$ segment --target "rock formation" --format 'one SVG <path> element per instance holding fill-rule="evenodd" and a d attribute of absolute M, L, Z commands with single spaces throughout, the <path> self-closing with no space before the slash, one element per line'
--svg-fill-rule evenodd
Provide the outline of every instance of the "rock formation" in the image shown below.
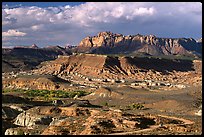
<path fill-rule="evenodd" d="M 116 57 L 104 55 L 86 54 L 75 54 L 77 55 L 65 56 L 61 56 L 57 59 L 53 61 L 48 62 L 41 67 L 41 68 L 35 70 L 34 69 L 35 73 L 42 74 L 63 75 L 76 74 L 76 75 L 103 78 L 110 78 L 128 76 L 126 77 L 140 75 L 140 73 L 149 71 L 150 70 L 162 72 L 170 71 L 172 72 L 173 70 L 178 71 L 189 71 L 194 70 L 194 65 L 192 61 L 182 60 L 172 60 L 164 59 L 148 58 L 126 57 Z M 159 67 L 158 65 L 154 64 L 159 64 Z"/>
<path fill-rule="evenodd" d="M 191 54 L 191 52 L 199 53 L 200 55 L 201 51 L 201 45 L 197 44 L 200 42 L 196 42 L 193 38 L 159 38 L 153 35 L 141 35 L 139 34 L 135 35 L 131 35 L 125 36 L 121 34 L 114 34 L 111 32 L 101 32 L 96 36 L 91 37 L 89 36 L 87 37 L 82 40 L 79 44 L 76 51 L 81 52 L 96 53 L 105 54 L 132 53 L 146 53 L 152 55 L 187 55 Z"/>

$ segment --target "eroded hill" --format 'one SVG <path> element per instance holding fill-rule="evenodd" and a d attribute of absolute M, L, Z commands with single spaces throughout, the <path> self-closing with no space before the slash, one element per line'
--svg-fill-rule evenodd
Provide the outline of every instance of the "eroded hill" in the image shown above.
<path fill-rule="evenodd" d="M 63 48 L 59 46 L 51 46 L 43 48 L 38 48 L 35 44 L 31 46 L 19 47 L 15 47 L 11 49 L 2 48 L 2 72 L 20 71 L 23 70 L 29 70 L 33 69 L 43 61 L 52 60 L 56 59 L 58 56 L 59 55 L 69 55 L 72 53 L 67 49 Z"/>
<path fill-rule="evenodd" d="M 104 78 L 113 78 L 117 79 L 126 78 L 136 78 L 151 71 L 154 75 L 155 73 L 155 79 L 157 75 L 165 74 L 169 74 L 175 72 L 180 72 L 201 71 L 202 65 L 201 66 L 202 61 L 196 60 L 198 61 L 184 60 L 173 60 L 157 58 L 149 58 L 127 57 L 116 57 L 104 55 L 86 54 L 74 54 L 76 55 L 66 56 L 60 56 L 56 60 L 48 62 L 43 63 L 41 64 L 41 68 L 34 70 L 37 72 L 35 73 L 44 74 L 60 75 L 77 74 L 91 77 Z"/>

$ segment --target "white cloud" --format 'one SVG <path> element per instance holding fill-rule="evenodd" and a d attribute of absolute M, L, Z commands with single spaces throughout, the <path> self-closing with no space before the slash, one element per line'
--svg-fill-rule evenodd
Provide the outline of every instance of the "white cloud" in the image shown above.
<path fill-rule="evenodd" d="M 72 8 L 68 5 L 63 8 L 59 7 L 54 7 L 42 8 L 34 6 L 30 7 L 21 7 L 9 9 L 8 8 L 1 10 L 7 15 L 7 19 L 10 18 L 16 18 L 18 23 L 18 26 L 25 26 L 25 22 L 27 22 L 27 24 L 31 23 L 31 25 L 37 25 L 41 23 L 54 23 L 58 22 L 71 23 L 77 24 L 83 26 L 89 26 L 88 24 L 92 23 L 93 22 L 111 22 L 116 20 L 114 19 L 126 18 L 124 17 L 131 16 L 133 20 L 134 17 L 135 18 L 140 15 L 144 16 L 147 15 L 153 15 L 155 10 L 153 7 L 149 8 L 144 7 L 140 7 L 137 3 L 116 3 L 106 2 L 108 3 L 99 2 L 97 3 L 92 2 L 88 3 L 73 7 Z M 3 21 L 7 21 L 4 18 Z"/>
<path fill-rule="evenodd" d="M 149 15 L 153 15 L 155 13 L 155 9 L 153 7 L 149 8 L 140 7 L 142 8 L 135 9 L 133 13 L 133 15 L 138 15 L 142 16 Z"/>
<path fill-rule="evenodd" d="M 17 36 L 15 37 L 24 36 L 27 34 L 23 32 L 20 32 L 20 31 L 13 29 L 11 29 L 6 32 L 2 32 L 2 36 L 5 37 L 10 37 Z"/>
<path fill-rule="evenodd" d="M 16 21 L 16 19 L 14 18 L 9 17 L 9 13 L 8 15 L 7 13 L 3 8 L 2 11 L 2 25 L 6 26 L 4 25 L 10 25 Z"/>
<path fill-rule="evenodd" d="M 45 26 L 42 24 L 38 25 L 35 25 L 31 26 L 31 29 L 34 31 L 40 30 Z"/>
<path fill-rule="evenodd" d="M 131 19 L 134 19 L 138 17 L 139 16 L 149 16 L 154 14 L 156 9 L 153 8 L 155 7 L 141 7 L 140 4 L 136 3 L 126 3 L 118 2 L 114 3 L 110 2 L 96 2 L 98 3 L 90 2 L 92 3 L 87 3 L 81 6 L 76 7 L 72 10 L 69 12 L 72 12 L 74 16 L 73 16 L 72 20 L 76 22 L 78 21 L 83 23 L 84 24 L 89 24 L 95 22 L 105 22 L 103 23 L 112 22 L 116 22 L 122 19 L 126 19 L 128 21 L 130 18 L 127 17 L 131 17 Z"/>
<path fill-rule="evenodd" d="M 37 41 L 43 45 L 49 43 L 58 43 L 62 45 L 66 43 L 78 44 L 80 40 L 88 35 L 94 36 L 100 31 L 112 31 L 116 33 L 121 33 L 125 35 L 130 34 L 135 34 L 139 33 L 144 34 L 154 34 L 163 37 L 180 37 L 178 36 L 187 37 L 201 37 L 202 21 L 202 4 L 199 2 L 168 2 L 170 3 L 164 2 L 87 2 L 87 3 L 72 7 L 69 5 L 57 7 L 51 7 L 43 8 L 34 6 L 30 7 L 18 7 L 10 8 L 7 6 L 3 6 L 2 13 L 2 35 L 7 36 L 17 35 L 19 36 L 23 35 L 21 41 L 11 42 L 14 43 L 23 42 L 27 43 Z M 14 31 L 16 30 L 22 30 L 20 31 Z"/>

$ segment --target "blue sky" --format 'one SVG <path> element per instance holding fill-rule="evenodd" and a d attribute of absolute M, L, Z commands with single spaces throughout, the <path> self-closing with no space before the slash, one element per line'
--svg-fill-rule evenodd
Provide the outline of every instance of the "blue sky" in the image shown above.
<path fill-rule="evenodd" d="M 202 4 L 199 2 L 85 2 L 87 3 L 79 2 L 2 2 L 2 43 L 4 47 L 8 46 L 29 45 L 35 44 L 41 47 L 52 45 L 58 45 L 62 46 L 71 45 L 78 45 L 81 40 L 87 36 L 93 36 L 102 31 L 110 31 L 114 33 L 120 33 L 124 35 L 132 35 L 137 34 L 148 35 L 152 34 L 158 37 L 171 38 L 191 38 L 198 39 L 202 37 Z"/>

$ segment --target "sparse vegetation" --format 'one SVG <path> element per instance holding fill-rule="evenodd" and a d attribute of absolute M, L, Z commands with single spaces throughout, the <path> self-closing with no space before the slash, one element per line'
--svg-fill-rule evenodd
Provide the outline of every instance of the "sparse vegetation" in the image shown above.
<path fill-rule="evenodd" d="M 17 89 L 11 90 L 7 89 L 3 89 L 3 93 L 10 92 L 19 92 L 24 93 L 29 96 L 34 97 L 38 96 L 41 97 L 47 98 L 51 98 L 55 97 L 56 98 L 72 98 L 76 96 L 77 95 L 79 97 L 84 96 L 90 94 L 90 92 L 82 91 L 68 91 L 70 92 L 59 90 L 29 90 Z"/>
<path fill-rule="evenodd" d="M 24 92 L 26 90 L 20 89 L 11 89 L 13 90 L 9 89 L 4 89 L 3 88 L 2 93 L 15 92 Z"/>
<path fill-rule="evenodd" d="M 127 106 L 129 109 L 134 109 L 132 110 L 137 109 L 141 109 L 139 110 L 144 109 L 144 105 L 141 103 L 133 103 Z"/>

